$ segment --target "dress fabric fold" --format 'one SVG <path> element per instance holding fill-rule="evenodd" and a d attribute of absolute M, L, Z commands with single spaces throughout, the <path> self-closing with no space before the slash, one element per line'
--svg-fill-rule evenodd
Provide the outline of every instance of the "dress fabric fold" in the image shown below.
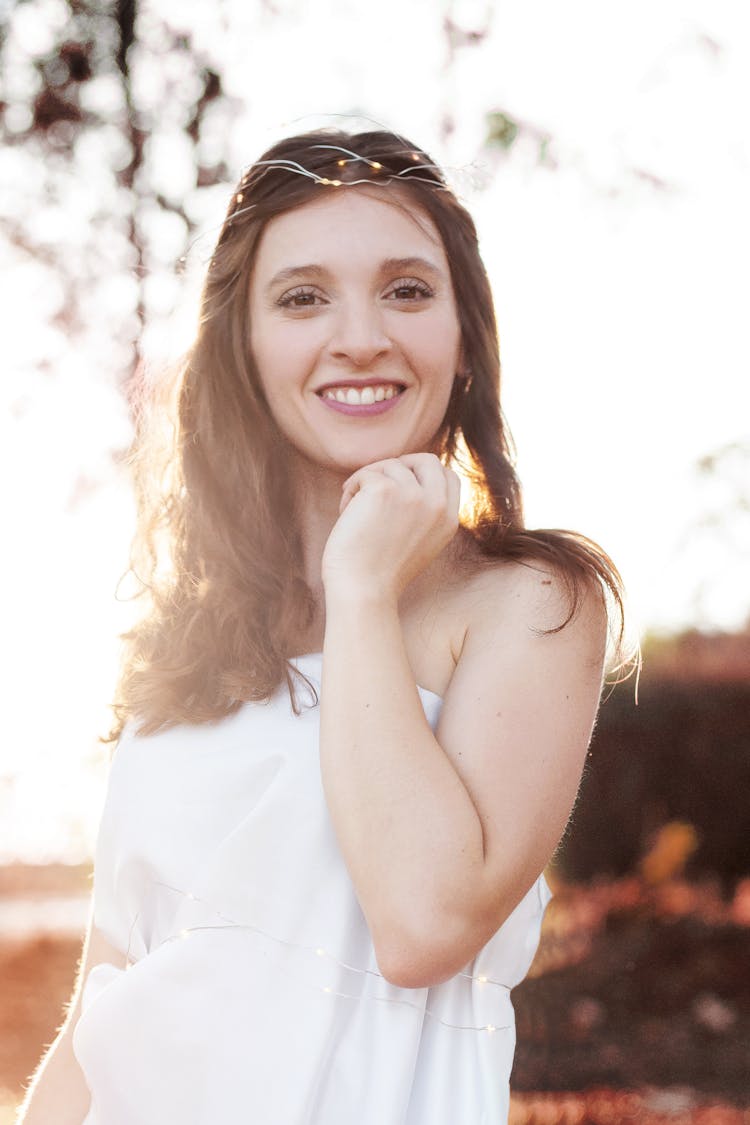
<path fill-rule="evenodd" d="M 366 1125 L 506 1125 L 515 1030 L 510 991 L 527 973 L 537 947 L 550 889 L 541 875 L 494 936 L 460 974 L 433 988 L 409 989 L 390 984 L 379 972 L 369 932 L 336 839 L 322 788 L 318 752 L 319 708 L 302 684 L 302 712 L 295 716 L 285 685 L 265 704 L 245 704 L 232 716 L 210 725 L 176 727 L 146 737 L 126 728 L 115 751 L 96 845 L 94 883 L 94 924 L 122 955 L 121 963 L 95 965 L 86 979 L 72 1045 L 92 1094 L 85 1125 Z M 434 693 L 418 688 L 427 719 L 435 730 L 443 701 Z M 294 661 L 320 693 L 320 653 Z"/>

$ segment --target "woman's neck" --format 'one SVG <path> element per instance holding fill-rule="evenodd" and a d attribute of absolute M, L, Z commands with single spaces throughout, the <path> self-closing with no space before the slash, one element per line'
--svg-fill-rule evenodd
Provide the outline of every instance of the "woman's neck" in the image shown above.
<path fill-rule="evenodd" d="M 347 478 L 306 462 L 298 476 L 299 485 L 296 506 L 296 519 L 302 544 L 304 573 L 306 581 L 315 594 L 322 593 L 321 565 L 324 549 L 331 531 L 338 518 L 343 484 Z"/>

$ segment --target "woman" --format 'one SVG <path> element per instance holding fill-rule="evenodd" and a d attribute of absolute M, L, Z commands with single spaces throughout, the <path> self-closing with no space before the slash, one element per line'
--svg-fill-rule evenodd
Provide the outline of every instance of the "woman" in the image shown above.
<path fill-rule="evenodd" d="M 117 702 L 117 746 L 97 845 L 93 916 L 75 1005 L 32 1093 L 27 1122 L 41 1121 L 45 1106 L 66 1104 L 67 1121 L 92 1125 L 261 1122 L 265 1125 L 449 1125 L 505 1122 L 515 1035 L 509 990 L 523 978 L 533 957 L 549 892 L 542 875 L 570 816 L 598 706 L 606 647 L 608 602 L 621 614 L 620 576 L 599 547 L 572 533 L 526 530 L 498 398 L 499 357 L 491 296 L 472 221 L 427 155 L 391 133 L 320 132 L 282 140 L 253 165 L 236 189 L 208 271 L 198 335 L 175 388 L 173 437 L 160 452 L 143 419 L 139 449 L 140 551 L 134 566 L 149 600 L 145 618 L 129 633 Z M 460 514 L 460 484 L 452 465 L 462 470 L 470 492 Z"/>

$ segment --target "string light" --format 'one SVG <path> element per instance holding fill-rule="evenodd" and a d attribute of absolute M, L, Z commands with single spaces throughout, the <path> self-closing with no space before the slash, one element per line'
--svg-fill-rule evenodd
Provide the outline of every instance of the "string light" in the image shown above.
<path fill-rule="evenodd" d="M 332 145 L 317 144 L 312 148 L 330 151 L 337 151 L 342 153 L 351 158 L 348 162 L 345 158 L 337 161 L 339 166 L 343 166 L 347 163 L 357 161 L 366 163 L 375 170 L 381 170 L 383 165 L 376 161 L 340 146 Z"/>
<path fill-rule="evenodd" d="M 159 880 L 153 880 L 154 885 L 162 887 L 191 901 L 206 906 L 222 922 L 218 924 L 203 924 L 184 927 L 159 943 L 159 947 L 178 940 L 187 940 L 194 932 L 235 929 L 253 933 L 284 946 L 313 954 L 320 958 L 328 958 L 337 967 L 364 977 L 373 977 L 386 981 L 381 972 L 371 969 L 352 966 L 341 960 L 322 946 L 312 946 L 278 937 L 256 926 L 237 922 L 213 907 L 191 891 L 185 891 Z M 497 1031 L 510 1028 L 512 1024 L 502 1025 L 487 1024 L 481 1025 L 470 1025 L 456 1024 L 443 1019 L 430 1009 L 403 997 L 371 995 L 363 996 L 339 991 L 328 985 L 321 986 L 300 978 L 295 974 L 291 974 L 300 983 L 334 997 L 356 1001 L 364 999 L 411 1007 L 445 1027 L 452 1030 L 484 1032 L 490 1035 Z M 495 985 L 509 995 L 510 987 L 483 974 L 475 975 L 461 971 L 456 976 L 484 985 Z M 132 923 L 126 956 L 126 969 L 137 962 L 130 958 L 133 930 L 141 912 L 137 912 Z"/>
<path fill-rule="evenodd" d="M 257 161 L 253 167 L 256 168 L 279 168 L 305 176 L 319 182 L 321 177 L 305 168 L 297 162 L 286 158 L 278 158 L 271 160 Z"/>
<path fill-rule="evenodd" d="M 233 211 L 227 217 L 227 223 L 231 223 L 238 218 L 255 210 L 255 205 L 249 205 L 249 206 Z"/>
<path fill-rule="evenodd" d="M 290 158 L 276 158 L 268 160 L 259 160 L 243 175 L 242 180 L 252 173 L 253 169 L 270 169 L 275 168 L 306 177 L 322 186 L 347 187 L 373 184 L 373 179 L 363 178 L 343 181 L 320 175 Z M 433 178 L 414 174 L 413 166 L 409 165 L 398 172 L 390 172 L 378 180 L 382 183 L 389 183 L 405 176 L 412 180 L 419 179 L 437 190 L 452 191 L 442 180 L 442 168 L 436 164 L 425 163 L 419 153 L 404 149 L 393 153 L 390 157 L 397 156 L 408 157 L 426 171 L 436 171 L 437 177 Z M 348 164 L 359 162 L 365 164 L 375 173 L 383 171 L 384 167 L 382 162 L 337 145 L 317 144 L 313 148 L 344 154 L 336 161 L 337 167 L 343 168 Z M 240 203 L 245 196 L 239 192 L 235 200 Z M 235 212 L 234 217 L 241 212 Z"/>

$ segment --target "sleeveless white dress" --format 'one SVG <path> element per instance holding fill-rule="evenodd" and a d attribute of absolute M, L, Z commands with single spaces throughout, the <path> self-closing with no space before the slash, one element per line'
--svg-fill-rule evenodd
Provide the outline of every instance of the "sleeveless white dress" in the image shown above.
<path fill-rule="evenodd" d="M 330 821 L 321 782 L 318 753 L 319 708 L 300 680 L 301 715 L 294 715 L 285 685 L 266 703 L 247 703 L 235 714 L 212 725 L 182 726 L 140 738 L 126 728 L 115 751 L 96 846 L 94 882 L 94 924 L 123 955 L 121 963 L 95 965 L 84 983 L 81 1014 L 74 1030 L 73 1047 L 91 1092 L 91 1107 L 83 1125 L 506 1125 L 515 1037 L 514 1016 L 509 991 L 524 978 L 537 947 L 549 890 L 541 875 L 496 934 L 464 970 L 437 987 L 409 989 L 392 985 L 380 974 L 368 931 Z M 320 692 L 321 654 L 308 654 L 293 661 Z M 435 730 L 442 701 L 435 693 L 419 688 L 425 714 Z"/>

